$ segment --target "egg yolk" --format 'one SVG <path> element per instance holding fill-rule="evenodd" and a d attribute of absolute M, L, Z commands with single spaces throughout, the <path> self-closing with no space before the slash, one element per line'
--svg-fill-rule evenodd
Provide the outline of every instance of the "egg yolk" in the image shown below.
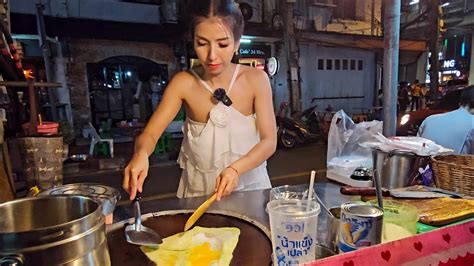
<path fill-rule="evenodd" d="M 188 254 L 188 261 L 194 266 L 207 266 L 212 262 L 220 258 L 221 255 L 219 251 L 217 251 L 211 250 L 211 245 L 207 242 L 203 244 L 195 247 L 191 249 L 190 250 Z"/>

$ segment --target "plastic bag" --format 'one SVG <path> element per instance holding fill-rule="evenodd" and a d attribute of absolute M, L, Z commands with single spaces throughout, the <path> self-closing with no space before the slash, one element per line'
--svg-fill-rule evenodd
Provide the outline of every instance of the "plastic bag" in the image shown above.
<path fill-rule="evenodd" d="M 376 135 L 377 142 L 364 142 L 360 144 L 363 147 L 370 149 L 378 149 L 387 152 L 394 150 L 408 151 L 414 153 L 419 156 L 433 156 L 440 155 L 449 154 L 453 152 L 453 150 L 447 149 L 441 146 L 430 140 L 424 138 L 418 137 L 404 137 L 398 136 L 387 138 L 381 134 Z"/>
<path fill-rule="evenodd" d="M 355 168 L 360 167 L 372 168 L 372 151 L 359 145 L 359 143 L 376 141 L 375 135 L 382 132 L 383 123 L 380 121 L 363 122 L 356 124 L 351 119 L 343 110 L 339 110 L 332 118 L 328 139 L 327 164 L 327 168 L 349 177 L 355 169 Z"/>

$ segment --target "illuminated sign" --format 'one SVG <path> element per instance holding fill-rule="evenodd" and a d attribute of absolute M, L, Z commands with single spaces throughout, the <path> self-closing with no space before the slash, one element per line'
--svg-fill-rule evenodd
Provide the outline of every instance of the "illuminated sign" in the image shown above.
<path fill-rule="evenodd" d="M 239 50 L 240 56 L 243 58 L 261 58 L 265 59 L 271 57 L 271 47 L 267 45 L 254 45 L 242 44 Z"/>
<path fill-rule="evenodd" d="M 454 68 L 456 65 L 456 61 L 454 60 L 443 60 L 442 63 L 442 68 Z"/>

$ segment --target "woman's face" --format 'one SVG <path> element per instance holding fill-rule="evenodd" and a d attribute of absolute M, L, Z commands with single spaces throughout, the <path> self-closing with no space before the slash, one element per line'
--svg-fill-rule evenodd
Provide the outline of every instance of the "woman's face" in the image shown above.
<path fill-rule="evenodd" d="M 199 60 L 205 71 L 212 75 L 218 75 L 230 64 L 233 56 L 238 47 L 238 42 L 235 41 L 231 30 L 227 27 L 217 18 L 213 18 L 204 20 L 195 26 L 194 47 Z"/>

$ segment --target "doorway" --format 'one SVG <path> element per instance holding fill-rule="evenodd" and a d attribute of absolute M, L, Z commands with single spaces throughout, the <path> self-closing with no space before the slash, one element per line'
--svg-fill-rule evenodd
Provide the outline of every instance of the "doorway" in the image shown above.
<path fill-rule="evenodd" d="M 118 56 L 105 59 L 98 63 L 87 64 L 87 70 L 91 110 L 92 116 L 92 123 L 97 127 L 104 121 L 110 121 L 114 124 L 125 121 L 132 121 L 146 122 L 151 115 L 161 99 L 164 89 L 168 82 L 168 68 L 166 64 L 159 64 L 148 59 L 134 56 Z"/>

